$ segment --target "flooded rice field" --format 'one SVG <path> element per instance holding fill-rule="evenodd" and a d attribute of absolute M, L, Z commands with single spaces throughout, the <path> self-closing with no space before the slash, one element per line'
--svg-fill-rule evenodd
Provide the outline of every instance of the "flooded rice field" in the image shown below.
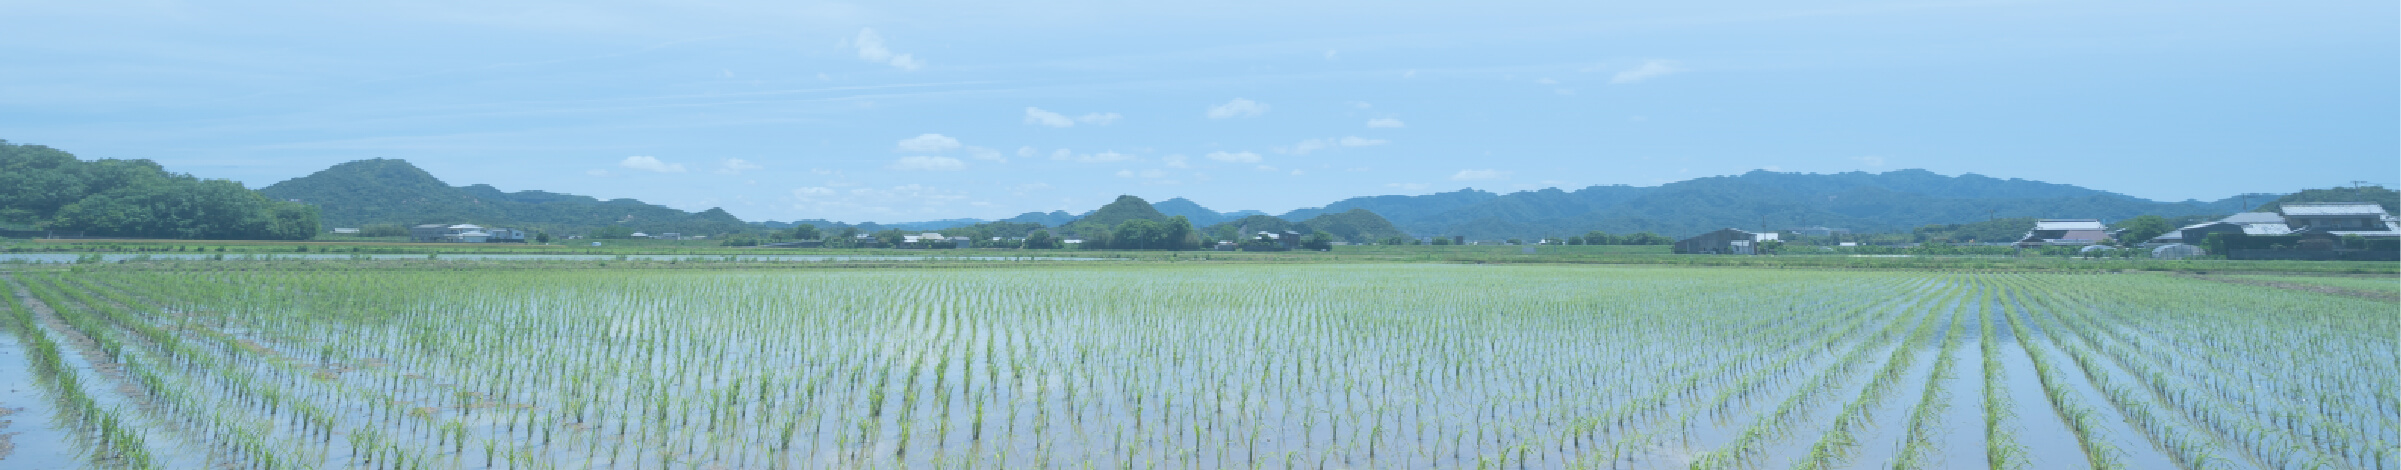
<path fill-rule="evenodd" d="M 1057 265 L 1019 269 L 904 269 L 743 272 L 612 270 L 83 271 L 0 274 L 8 306 L 0 324 L 0 405 L 14 454 L 0 454 L 0 468 L 103 468 L 1628 468 L 2400 468 L 2394 304 L 2364 298 L 2143 274 L 2038 274 L 1442 265 L 1164 267 Z"/>

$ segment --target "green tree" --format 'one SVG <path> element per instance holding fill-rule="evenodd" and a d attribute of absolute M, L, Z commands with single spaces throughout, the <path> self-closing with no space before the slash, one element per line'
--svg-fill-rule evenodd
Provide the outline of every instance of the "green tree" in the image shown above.
<path fill-rule="evenodd" d="M 1300 248 L 1314 250 L 1329 250 L 1335 240 L 1335 235 L 1324 231 L 1318 231 L 1303 239 L 1300 245 Z"/>
<path fill-rule="evenodd" d="M 543 244 L 547 244 L 551 242 L 552 238 L 547 232 L 537 232 L 535 237 L 537 242 Z"/>
<path fill-rule="evenodd" d="M 1049 249 L 1058 248 L 1058 241 L 1046 230 L 1036 230 L 1026 236 L 1023 247 L 1029 249 Z"/>
<path fill-rule="evenodd" d="M 819 239 L 822 235 L 819 229 L 815 225 L 803 223 L 797 226 L 792 231 L 792 238 L 798 240 L 814 240 Z"/>
<path fill-rule="evenodd" d="M 1447 246 L 1453 244 L 1453 240 L 1450 237 L 1440 236 L 1432 238 L 1431 245 L 1440 246 Z"/>
<path fill-rule="evenodd" d="M 2130 244 L 2141 243 L 2176 229 L 2167 218 L 2154 215 L 2144 215 L 2122 221 L 2115 225 L 2123 231 L 2115 238 L 2125 241 Z"/>
<path fill-rule="evenodd" d="M 586 235 L 590 238 L 599 239 L 629 239 L 634 232 L 632 228 L 620 225 L 610 225 L 597 228 Z"/>

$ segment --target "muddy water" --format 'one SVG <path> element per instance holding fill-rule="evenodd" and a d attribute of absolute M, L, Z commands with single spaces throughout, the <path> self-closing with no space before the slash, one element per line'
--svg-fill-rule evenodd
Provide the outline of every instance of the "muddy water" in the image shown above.
<path fill-rule="evenodd" d="M 2172 458 L 2151 442 L 2145 433 L 2131 425 L 2121 410 L 2087 378 L 2071 357 L 2062 350 L 2061 342 L 2077 340 L 2059 336 L 2073 333 L 2052 329 L 2056 324 L 2041 318 L 2049 313 L 2028 310 L 2025 304 L 2017 302 L 2018 312 L 2014 319 L 2028 321 L 2027 326 L 2032 332 L 2045 336 L 2036 349 L 2047 363 L 2054 364 L 2064 385 L 2074 391 L 2074 398 L 2096 414 L 2094 421 L 2099 423 L 2098 437 L 2108 440 L 2118 451 L 2119 462 L 2130 468 L 2176 468 L 2176 463 Z M 2114 370 L 2103 369 L 2103 373 L 2120 373 Z"/>
<path fill-rule="evenodd" d="M 0 468 L 72 468 L 80 465 L 76 448 L 69 433 L 58 425 L 52 403 L 43 393 L 32 371 L 28 352 L 13 334 L 0 331 Z"/>
<path fill-rule="evenodd" d="M 1849 464 L 1842 468 L 1881 469 L 1892 468 L 1901 450 L 1907 443 L 1911 413 L 1923 398 L 1922 387 L 1936 371 L 1936 359 L 1943 351 L 1943 336 L 1949 333 L 1953 323 L 1975 321 L 1972 312 L 1965 312 L 1960 300 L 1950 300 L 1935 307 L 1942 317 L 1934 319 L 1936 328 L 1914 354 L 1914 361 L 1904 375 L 1894 382 L 1886 397 L 1866 414 L 1870 417 L 1865 429 L 1855 434 L 1859 444 L 1847 455 Z"/>
<path fill-rule="evenodd" d="M 2000 355 L 1999 361 L 2006 384 L 2005 390 L 2013 407 L 2004 425 L 2011 428 L 2015 442 L 2026 449 L 2028 462 L 2033 468 L 2054 469 L 2089 469 L 2090 465 L 2072 431 L 2055 410 L 2041 384 L 2038 372 L 2027 353 L 2026 342 L 2040 339 L 2018 338 L 2008 322 L 2018 321 L 2013 312 L 2002 310 L 1989 317 L 1990 321 L 1986 326 L 1993 329 Z"/>
<path fill-rule="evenodd" d="M 1942 432 L 1936 439 L 1938 445 L 1931 468 L 1988 468 L 1987 451 L 1984 432 L 1983 393 L 1983 362 L 1980 354 L 1984 329 L 1990 326 L 1985 321 L 1991 309 L 1977 300 L 1979 289 L 1964 300 L 1958 320 L 1964 325 L 1956 339 L 1954 369 L 1942 381 L 1948 403 L 1940 419 Z"/>

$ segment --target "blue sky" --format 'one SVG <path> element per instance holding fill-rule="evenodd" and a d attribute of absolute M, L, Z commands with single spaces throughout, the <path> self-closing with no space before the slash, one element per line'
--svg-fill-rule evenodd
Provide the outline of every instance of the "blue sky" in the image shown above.
<path fill-rule="evenodd" d="M 0 2 L 0 139 L 55 146 L 88 158 L 152 158 L 177 171 L 262 186 L 358 158 L 405 158 L 449 182 L 638 199 L 691 210 L 720 206 L 747 220 L 910 221 L 1094 208 L 1119 194 L 1189 198 L 1214 209 L 1283 211 L 1363 195 L 1653 184 L 1760 169 L 1819 172 L 1913 168 L 2069 183 L 2168 201 L 2401 179 L 2401 10 L 2392 2 L 1381 2 L 744 2 Z"/>

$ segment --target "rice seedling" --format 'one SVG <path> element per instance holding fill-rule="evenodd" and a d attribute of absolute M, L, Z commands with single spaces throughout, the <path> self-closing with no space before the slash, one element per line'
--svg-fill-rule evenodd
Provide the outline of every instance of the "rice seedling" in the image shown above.
<path fill-rule="evenodd" d="M 77 424 L 94 466 L 296 468 L 949 468 L 1527 468 L 1946 467 L 2023 468 L 2067 455 L 2091 467 L 2134 466 L 2155 454 L 2185 468 L 2393 468 L 2401 401 L 2395 398 L 2391 304 L 2368 299 L 2150 275 L 1549 266 L 1315 265 L 808 270 L 590 269 L 538 274 L 506 269 L 94 269 L 65 275 L 12 273 L 6 332 L 33 352 L 24 359 Z M 2076 435 L 2066 446 L 2019 435 L 2043 419 Z M 1947 426 L 1978 426 L 1982 443 L 1931 439 Z M 637 262 L 712 266 L 750 261 L 712 257 Z M 2010 394 L 2025 383 L 2041 394 Z"/>

